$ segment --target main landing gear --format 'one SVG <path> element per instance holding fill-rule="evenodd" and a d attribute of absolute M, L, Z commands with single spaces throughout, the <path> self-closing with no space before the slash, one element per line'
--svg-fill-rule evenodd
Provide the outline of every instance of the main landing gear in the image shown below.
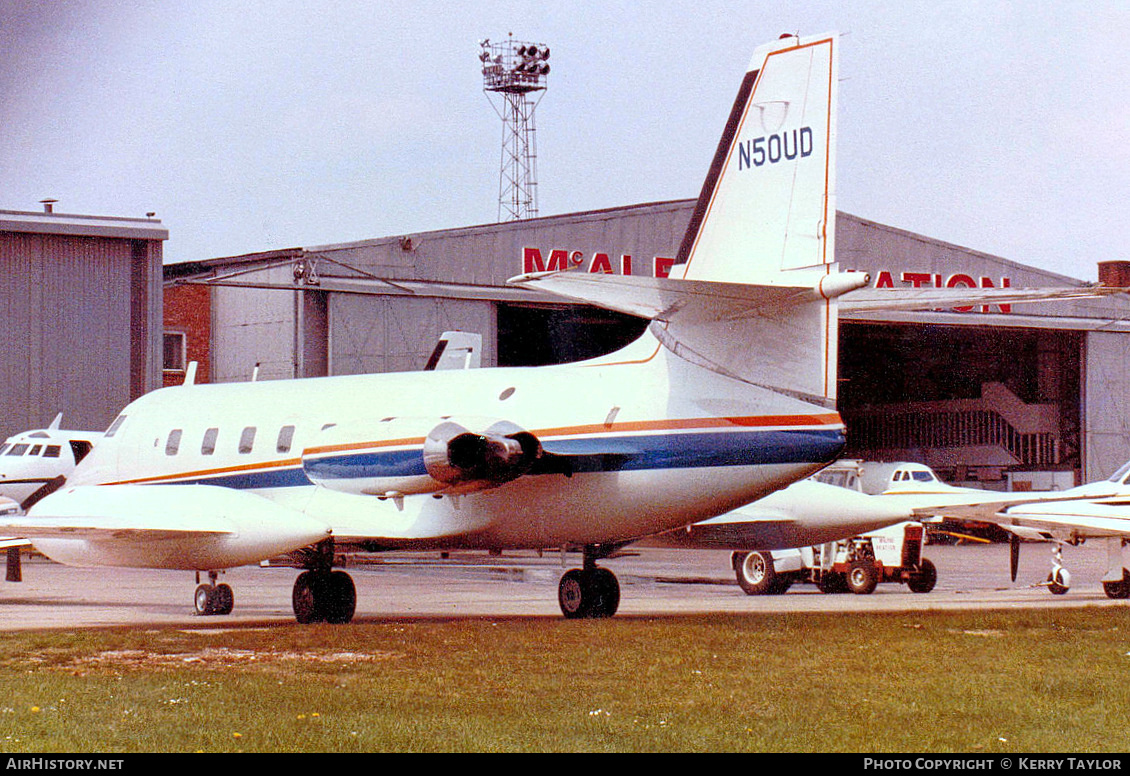
<path fill-rule="evenodd" d="M 571 569 L 563 575 L 559 583 L 558 599 L 561 610 L 567 619 L 588 618 L 605 618 L 613 616 L 617 611 L 620 599 L 620 587 L 616 577 L 610 570 L 596 566 L 596 561 L 608 554 L 600 545 L 589 545 L 584 548 L 583 568 Z"/>
<path fill-rule="evenodd" d="M 194 608 L 197 615 L 209 616 L 214 615 L 227 615 L 232 612 L 234 605 L 234 593 L 229 585 L 222 583 L 217 585 L 218 571 L 208 571 L 209 582 L 197 585 L 194 595 Z"/>
<path fill-rule="evenodd" d="M 356 590 L 352 578 L 345 572 L 332 570 L 334 552 L 332 538 L 312 547 L 305 555 L 305 570 L 296 579 L 292 593 L 292 605 L 296 620 L 301 624 L 324 622 L 334 624 L 348 623 L 352 620 L 356 607 Z"/>

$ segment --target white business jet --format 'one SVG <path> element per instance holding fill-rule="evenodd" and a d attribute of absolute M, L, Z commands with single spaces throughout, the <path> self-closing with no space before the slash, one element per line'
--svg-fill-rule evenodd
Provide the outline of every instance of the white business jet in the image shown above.
<path fill-rule="evenodd" d="M 60 428 L 62 417 L 60 412 L 46 428 L 29 430 L 13 435 L 0 444 L 0 495 L 20 503 L 33 503 L 52 489 L 51 484 L 69 476 L 102 436 L 101 432 L 66 430 Z"/>
<path fill-rule="evenodd" d="M 1020 545 L 1022 540 L 1052 542 L 1052 567 L 1043 584 L 1055 595 L 1065 594 L 1071 586 L 1071 575 L 1063 562 L 1063 545 L 1077 546 L 1088 540 L 1103 541 L 1107 550 L 1108 568 L 1101 581 L 1104 592 L 1110 599 L 1130 599 L 1130 557 L 1125 553 L 1130 540 L 1130 461 L 1108 478 L 1054 493 L 999 493 L 977 499 L 953 495 L 946 501 L 937 495 L 929 497 L 914 511 L 917 516 L 939 516 L 996 523 L 1010 534 L 1010 569 L 1013 582 L 1017 577 Z"/>
<path fill-rule="evenodd" d="M 306 567 L 294 583 L 293 606 L 298 622 L 347 622 L 354 614 L 356 595 L 352 579 L 332 563 L 347 551 L 411 548 L 534 548 L 583 546 L 583 566 L 563 574 L 558 601 L 566 617 L 611 617 L 621 599 L 617 578 L 597 562 L 632 540 L 720 515 L 805 477 L 836 458 L 844 444 L 844 426 L 835 408 L 837 297 L 867 284 L 866 274 L 834 272 L 835 154 L 838 38 L 823 36 L 786 37 L 756 49 L 738 95 L 669 279 L 566 272 L 521 276 L 511 283 L 647 317 L 652 321 L 644 336 L 623 350 L 591 361 L 550 367 L 448 370 L 233 384 L 187 385 L 154 391 L 127 406 L 63 488 L 35 503 L 27 518 L 0 526 L 0 535 L 26 536 L 47 556 L 67 564 L 181 569 L 209 573 L 194 599 L 200 613 L 230 612 L 234 593 L 216 575 L 229 568 L 292 552 Z"/>

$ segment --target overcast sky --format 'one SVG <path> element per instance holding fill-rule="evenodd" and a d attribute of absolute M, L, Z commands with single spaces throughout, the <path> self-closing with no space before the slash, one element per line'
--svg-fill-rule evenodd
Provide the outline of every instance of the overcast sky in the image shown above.
<path fill-rule="evenodd" d="M 0 209 L 36 211 L 45 197 L 58 198 L 57 212 L 139 217 L 154 210 L 170 231 L 165 261 L 196 260 L 285 247 L 317 245 L 493 222 L 497 215 L 501 122 L 483 92 L 477 41 L 509 34 L 551 46 L 549 87 L 537 110 L 539 208 L 546 215 L 696 196 L 752 49 L 784 32 L 842 32 L 838 176 L 839 210 L 1085 280 L 1095 279 L 1095 262 L 1130 258 L 1121 229 L 1130 196 L 1130 3 L 1125 0 L 1052 1 L 756 2 L 509 2 L 197 0 L 181 3 L 152 0 L 0 0 Z"/>

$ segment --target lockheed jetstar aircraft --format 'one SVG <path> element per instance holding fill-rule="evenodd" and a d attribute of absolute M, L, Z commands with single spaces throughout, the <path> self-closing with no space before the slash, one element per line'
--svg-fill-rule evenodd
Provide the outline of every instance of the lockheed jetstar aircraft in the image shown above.
<path fill-rule="evenodd" d="M 621 594 L 615 576 L 597 562 L 634 539 L 720 515 L 805 477 L 836 458 L 844 444 L 844 425 L 835 409 L 837 297 L 867 284 L 866 274 L 834 272 L 835 148 L 838 38 L 788 36 L 757 49 L 742 83 L 670 278 L 546 273 L 515 278 L 513 283 L 648 317 L 653 322 L 639 340 L 617 353 L 580 363 L 547 367 L 447 370 L 232 384 L 187 385 L 154 391 L 127 406 L 62 488 L 33 505 L 27 518 L 0 524 L 0 535 L 25 536 L 45 555 L 67 564 L 181 569 L 209 573 L 194 599 L 201 614 L 232 611 L 231 587 L 215 583 L 222 570 L 290 552 L 306 567 L 294 583 L 293 606 L 298 622 L 347 622 L 354 614 L 356 595 L 351 576 L 333 568 L 334 558 L 351 550 L 583 547 L 583 565 L 562 575 L 558 598 L 566 617 L 607 617 L 616 612 Z"/>

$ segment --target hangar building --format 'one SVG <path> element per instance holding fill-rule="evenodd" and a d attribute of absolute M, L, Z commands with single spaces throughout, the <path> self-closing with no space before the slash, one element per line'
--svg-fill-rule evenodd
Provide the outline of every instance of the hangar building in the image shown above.
<path fill-rule="evenodd" d="M 161 385 L 160 347 L 162 328 L 162 243 L 169 235 L 159 220 L 61 214 L 53 212 L 52 201 L 46 199 L 43 212 L 0 210 L 0 309 L 4 329 L 0 351 L 0 439 L 28 429 L 46 426 L 58 412 L 64 412 L 64 428 L 104 429 L 125 403 Z"/>
<path fill-rule="evenodd" d="M 458 329 L 483 334 L 483 366 L 533 365 L 574 360 L 609 351 L 635 337 L 645 325 L 637 319 L 506 286 L 506 279 L 523 272 L 558 268 L 661 276 L 669 272 L 696 200 L 682 200 L 217 259 L 166 266 L 165 382 L 182 381 L 187 360 L 201 362 L 197 380 L 229 381 L 263 379 L 421 369 L 443 330 Z M 922 461 L 950 480 L 999 487 L 1050 489 L 1110 475 L 1130 454 L 1127 357 L 1130 352 L 1130 303 L 1115 298 L 1050 304 L 842 317 L 840 341 L 840 409 L 849 427 L 849 455 L 869 459 Z M 841 213 L 837 221 L 836 254 L 842 268 L 869 272 L 875 285 L 1066 286 L 1080 281 Z M 1104 274 L 1126 268 L 1120 261 L 1099 267 Z"/>

